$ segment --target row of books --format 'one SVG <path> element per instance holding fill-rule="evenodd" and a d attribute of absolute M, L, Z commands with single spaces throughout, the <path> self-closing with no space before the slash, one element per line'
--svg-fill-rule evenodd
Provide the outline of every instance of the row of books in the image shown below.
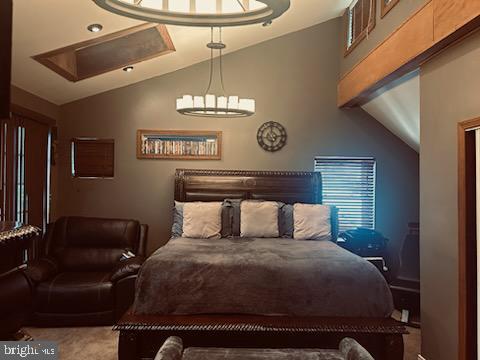
<path fill-rule="evenodd" d="M 213 139 L 187 140 L 181 139 L 183 140 L 153 139 L 144 137 L 142 140 L 142 154 L 163 155 L 194 156 L 213 156 L 218 154 L 218 149 L 217 140 Z"/>

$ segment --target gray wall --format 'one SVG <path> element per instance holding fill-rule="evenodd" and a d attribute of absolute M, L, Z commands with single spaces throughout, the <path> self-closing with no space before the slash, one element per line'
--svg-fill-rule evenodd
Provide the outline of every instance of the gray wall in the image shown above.
<path fill-rule="evenodd" d="M 407 19 L 416 11 L 421 8 L 422 5 L 426 4 L 429 0 L 400 0 L 398 4 L 381 20 L 381 1 L 385 0 L 376 0 L 376 25 L 368 37 L 363 40 L 350 54 L 345 57 L 343 46 L 340 55 L 340 74 L 344 75 L 363 59 L 376 47 L 393 32 Z M 343 30 L 341 33 L 341 44 L 345 44 L 345 35 Z"/>
<path fill-rule="evenodd" d="M 422 311 L 422 350 L 427 359 L 450 360 L 457 358 L 458 326 L 458 254 L 457 157 L 457 123 L 480 116 L 480 74 L 479 70 L 480 58 L 480 34 L 478 33 L 444 52 L 423 66 L 421 70 L 421 133 L 420 166 L 421 249 Z"/>
<path fill-rule="evenodd" d="M 260 169 L 271 170 L 312 170 L 314 155 L 375 156 L 378 162 L 377 227 L 393 240 L 392 248 L 396 248 L 405 235 L 408 221 L 418 221 L 418 154 L 360 109 L 347 111 L 339 110 L 336 105 L 336 88 L 339 72 L 338 63 L 340 20 L 336 19 L 320 25 L 235 52 L 226 56 L 224 69 L 227 91 L 254 97 L 258 103 L 256 116 L 243 119 L 212 119 L 185 117 L 175 112 L 175 98 L 186 92 L 202 93 L 208 79 L 208 63 L 198 64 L 182 70 L 65 105 L 62 109 L 62 118 L 59 129 L 62 153 L 59 176 L 59 214 L 136 218 L 150 225 L 150 251 L 168 240 L 171 223 L 171 208 L 173 200 L 173 175 L 176 168 Z M 135 135 L 138 128 L 157 129 L 188 129 L 221 130 L 224 136 L 223 160 L 219 161 L 196 162 L 192 161 L 137 160 L 135 153 Z M 115 176 L 114 180 L 83 180 L 70 178 L 69 140 L 77 136 L 115 138 L 116 153 Z M 256 131 L 261 124 L 269 120 L 278 121 L 285 125 L 289 135 L 287 147 L 276 153 L 266 153 L 256 144 Z"/>

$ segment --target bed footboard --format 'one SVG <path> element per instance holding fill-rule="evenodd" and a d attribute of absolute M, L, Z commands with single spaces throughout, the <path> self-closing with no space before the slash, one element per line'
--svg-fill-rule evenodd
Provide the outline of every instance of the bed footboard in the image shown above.
<path fill-rule="evenodd" d="M 341 340 L 345 337 L 354 338 L 368 350 L 376 360 L 403 360 L 403 334 L 407 333 L 404 325 L 392 319 L 340 318 L 303 318 L 237 315 L 233 316 L 205 315 L 169 316 L 143 315 L 139 317 L 128 312 L 113 329 L 120 332 L 119 341 L 119 360 L 153 359 L 159 348 L 169 336 L 177 336 L 182 338 L 185 347 L 237 347 L 260 348 L 337 348 Z"/>

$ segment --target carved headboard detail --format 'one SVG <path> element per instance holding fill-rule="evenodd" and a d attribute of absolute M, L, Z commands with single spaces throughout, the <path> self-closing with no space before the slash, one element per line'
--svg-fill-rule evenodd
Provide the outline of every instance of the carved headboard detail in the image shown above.
<path fill-rule="evenodd" d="M 177 169 L 175 179 L 175 201 L 219 201 L 229 198 L 273 200 L 291 204 L 298 202 L 320 204 L 322 200 L 322 183 L 320 173 L 316 172 L 265 171 L 216 170 L 203 170 Z"/>

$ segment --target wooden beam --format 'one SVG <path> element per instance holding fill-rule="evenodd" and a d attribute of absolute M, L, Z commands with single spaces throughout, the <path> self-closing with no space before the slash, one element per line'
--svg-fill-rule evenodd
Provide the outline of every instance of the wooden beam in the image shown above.
<path fill-rule="evenodd" d="M 50 127 L 52 127 L 56 126 L 56 120 L 37 112 L 24 107 L 23 106 L 12 103 L 11 105 L 10 103 L 10 112 L 13 114 L 19 115 L 20 116 L 46 125 Z"/>
<path fill-rule="evenodd" d="M 0 3 L 0 75 L 0 118 L 8 118 L 10 110 L 10 99 L 11 77 L 11 60 L 12 38 L 12 27 L 13 7 L 12 0 L 1 0 Z"/>
<path fill-rule="evenodd" d="M 342 77 L 338 85 L 338 91 L 337 102 L 339 107 L 351 107 L 361 105 L 370 100 L 373 93 L 385 85 L 420 67 L 422 63 L 480 27 L 480 0 L 431 0 L 411 16 L 396 30 L 372 51 L 357 65 Z"/>

